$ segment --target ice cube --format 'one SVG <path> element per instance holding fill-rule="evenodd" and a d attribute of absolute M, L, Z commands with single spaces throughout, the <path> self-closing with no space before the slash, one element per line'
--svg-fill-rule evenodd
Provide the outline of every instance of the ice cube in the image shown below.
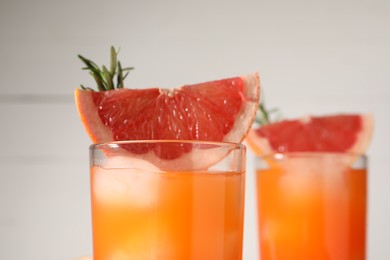
<path fill-rule="evenodd" d="M 284 173 L 280 183 L 283 190 L 288 191 L 291 195 L 296 194 L 312 193 L 327 188 L 333 188 L 342 185 L 344 178 L 343 172 L 348 168 L 348 161 L 346 160 L 346 156 L 330 154 L 323 154 L 322 156 L 318 156 L 299 158 L 290 158 L 281 164 Z"/>
<path fill-rule="evenodd" d="M 93 197 L 100 202 L 109 203 L 131 204 L 140 207 L 144 207 L 150 205 L 155 201 L 159 176 L 161 172 L 157 167 L 150 163 L 141 159 L 119 156 L 111 158 L 101 167 L 93 167 L 92 182 Z"/>

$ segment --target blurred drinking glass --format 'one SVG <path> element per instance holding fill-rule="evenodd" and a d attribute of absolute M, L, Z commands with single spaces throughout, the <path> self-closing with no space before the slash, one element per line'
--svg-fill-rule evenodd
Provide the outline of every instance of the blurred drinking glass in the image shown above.
<path fill-rule="evenodd" d="M 308 152 L 306 153 L 297 153 L 275 154 L 257 157 L 256 162 L 257 180 L 258 214 L 260 252 L 261 260 L 295 260 L 306 259 L 315 260 L 319 259 L 336 260 L 364 260 L 366 252 L 365 248 L 366 238 L 367 164 L 367 158 L 363 155 L 343 153 L 324 153 Z"/>

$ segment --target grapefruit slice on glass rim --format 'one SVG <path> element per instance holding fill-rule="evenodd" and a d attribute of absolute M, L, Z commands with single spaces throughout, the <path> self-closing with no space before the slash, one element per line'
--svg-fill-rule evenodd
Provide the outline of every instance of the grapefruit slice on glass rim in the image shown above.
<path fill-rule="evenodd" d="M 319 152 L 328 153 L 340 152 L 355 154 L 364 154 L 371 140 L 373 129 L 373 116 L 370 114 L 333 114 L 335 115 L 315 116 L 309 116 L 301 118 L 281 121 L 264 125 L 260 127 L 251 129 L 247 136 L 246 141 L 256 155 L 267 155 L 277 153 L 306 152 Z"/>
<path fill-rule="evenodd" d="M 259 100 L 260 90 L 259 73 L 195 84 L 185 85 L 169 89 L 154 88 L 142 89 L 128 89 L 123 87 L 123 70 L 118 62 L 115 69 L 116 56 L 117 52 L 111 47 L 112 66 L 109 72 L 104 66 L 102 71 L 91 61 L 79 55 L 98 83 L 99 91 L 83 87 L 75 90 L 75 99 L 80 118 L 89 136 L 93 143 L 103 143 L 115 141 L 134 140 L 191 140 L 241 143 L 246 136 L 254 120 Z M 157 160 L 161 163 L 174 165 L 178 163 L 186 163 L 185 157 L 193 163 L 199 163 L 203 159 L 201 150 L 196 156 L 190 145 L 186 146 L 176 144 L 164 145 L 165 149 L 151 143 L 144 145 L 134 146 L 128 151 L 134 156 L 146 158 L 150 161 Z M 119 76 L 116 89 L 113 81 L 114 75 Z"/>

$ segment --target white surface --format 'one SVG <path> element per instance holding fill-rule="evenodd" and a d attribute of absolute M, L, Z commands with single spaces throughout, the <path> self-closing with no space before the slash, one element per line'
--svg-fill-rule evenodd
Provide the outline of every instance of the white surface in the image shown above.
<path fill-rule="evenodd" d="M 89 141 L 79 121 L 73 102 L 73 90 L 80 84 L 93 84 L 76 55 L 80 53 L 100 64 L 108 62 L 110 45 L 121 47 L 120 57 L 123 65 L 136 67 L 127 80 L 127 87 L 175 86 L 260 71 L 268 107 L 281 107 L 286 118 L 311 113 L 318 114 L 344 112 L 374 112 L 376 128 L 373 142 L 368 152 L 370 157 L 368 247 L 368 260 L 390 259 L 390 242 L 389 175 L 388 170 L 390 139 L 390 124 L 388 114 L 390 110 L 390 15 L 390 0 L 291 1 L 219 1 L 215 0 L 185 1 L 98 1 L 0 0 L 0 74 L 1 78 L 0 97 L 1 146 L 0 153 L 0 259 L 68 260 L 91 253 L 91 234 L 89 209 L 88 150 Z M 248 192 L 244 260 L 256 259 L 257 255 L 253 192 L 253 154 L 248 153 Z"/>

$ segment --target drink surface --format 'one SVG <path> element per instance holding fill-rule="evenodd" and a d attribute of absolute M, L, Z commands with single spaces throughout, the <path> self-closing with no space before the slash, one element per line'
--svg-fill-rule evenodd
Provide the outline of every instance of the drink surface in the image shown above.
<path fill-rule="evenodd" d="M 257 171 L 259 222 L 260 245 L 261 259 L 270 260 L 305 259 L 318 260 L 322 259 L 333 260 L 343 260 L 348 259 L 361 260 L 365 259 L 366 193 L 366 170 L 355 170 L 338 164 L 300 161 L 292 161 L 281 166 L 273 165 L 267 169 Z"/>
<path fill-rule="evenodd" d="M 91 184 L 94 260 L 149 259 L 167 259 L 171 260 L 180 259 L 241 259 L 242 252 L 244 187 L 244 174 L 239 172 L 234 173 L 186 172 L 181 171 L 161 172 L 151 170 L 131 169 L 107 169 L 91 167 Z"/>

